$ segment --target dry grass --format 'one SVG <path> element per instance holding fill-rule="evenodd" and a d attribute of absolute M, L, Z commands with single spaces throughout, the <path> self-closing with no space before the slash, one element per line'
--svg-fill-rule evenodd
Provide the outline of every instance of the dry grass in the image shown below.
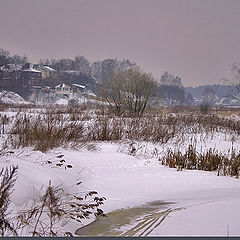
<path fill-rule="evenodd" d="M 64 226 L 70 221 L 74 221 L 80 224 L 83 219 L 88 219 L 91 215 L 100 216 L 104 216 L 103 211 L 99 208 L 103 203 L 106 198 L 97 196 L 97 192 L 93 191 L 88 192 L 82 195 L 78 195 L 68 194 L 61 188 L 52 186 L 50 182 L 43 196 L 38 199 L 34 201 L 33 205 L 28 209 L 20 211 L 17 216 L 17 227 L 16 229 L 18 233 L 24 232 L 33 237 L 46 237 L 69 236 L 73 237 L 73 233 L 64 231 Z"/>
<path fill-rule="evenodd" d="M 34 146 L 34 150 L 39 150 L 45 152 L 49 149 L 57 147 L 63 146 L 69 143 L 73 144 L 79 144 L 79 140 L 83 139 L 83 122 L 72 122 L 68 121 L 63 115 L 57 115 L 47 114 L 45 115 L 39 115 L 35 117 L 27 115 L 21 115 L 17 116 L 15 120 L 12 128 L 10 131 L 10 136 L 7 141 L 7 143 L 12 145 L 15 148 L 21 147 Z"/>
<path fill-rule="evenodd" d="M 9 218 L 10 212 L 9 207 L 11 202 L 10 197 L 11 194 L 13 190 L 14 185 L 16 181 L 17 177 L 18 166 L 12 166 L 10 167 L 2 168 L 0 172 L 0 234 L 2 238 L 8 234 L 15 236 L 17 235 L 17 234 L 11 221 L 10 216 Z"/>
<path fill-rule="evenodd" d="M 187 150 L 184 154 L 180 150 L 174 151 L 169 149 L 166 155 L 160 159 L 163 165 L 168 166 L 171 168 L 176 168 L 179 170 L 186 169 L 193 170 L 216 171 L 218 172 L 218 176 L 221 175 L 228 176 L 226 175 L 234 176 L 239 179 L 240 163 L 240 154 L 236 154 L 234 150 L 230 155 L 230 157 L 215 150 L 210 148 L 204 153 L 198 153 L 196 149 L 193 145 L 189 145 Z"/>
<path fill-rule="evenodd" d="M 198 133 L 213 137 L 215 133 L 220 132 L 238 135 L 240 134 L 240 121 L 234 120 L 230 118 L 223 118 L 214 113 L 208 114 L 202 114 L 194 108 L 190 108 L 188 112 L 186 108 L 179 108 L 172 113 L 166 114 L 165 108 L 161 109 L 157 112 L 149 112 L 143 117 L 115 116 L 108 112 L 94 111 L 89 111 L 79 108 L 69 108 L 59 109 L 48 110 L 44 113 L 35 115 L 23 113 L 17 114 L 12 124 L 7 142 L 14 147 L 21 147 L 32 146 L 37 150 L 44 151 L 61 146 L 62 147 L 71 145 L 74 146 L 88 142 L 101 141 L 120 141 L 124 140 L 141 141 L 156 143 L 165 144 L 172 140 L 180 142 L 184 142 L 184 137 L 188 134 L 193 135 Z M 180 109 L 183 112 L 179 113 Z"/>

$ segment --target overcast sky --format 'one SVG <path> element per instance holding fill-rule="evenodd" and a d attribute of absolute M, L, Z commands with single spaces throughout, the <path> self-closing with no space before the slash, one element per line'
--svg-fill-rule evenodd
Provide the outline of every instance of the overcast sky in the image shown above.
<path fill-rule="evenodd" d="M 240 0 L 0 0 L 0 48 L 8 50 L 13 54 L 26 55 L 33 62 L 37 62 L 42 58 L 73 58 L 77 55 L 83 55 L 91 61 L 102 60 L 108 58 L 116 58 L 120 59 L 127 58 L 135 62 L 147 72 L 152 72 L 158 79 L 163 72 L 168 71 L 181 77 L 185 85 L 217 84 L 223 76 L 230 76 L 231 63 L 240 62 Z"/>

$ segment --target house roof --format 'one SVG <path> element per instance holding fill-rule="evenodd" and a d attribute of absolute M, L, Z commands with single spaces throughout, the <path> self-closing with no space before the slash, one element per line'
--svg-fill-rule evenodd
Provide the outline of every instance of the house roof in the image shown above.
<path fill-rule="evenodd" d="M 36 70 L 32 68 L 28 68 L 21 71 L 28 72 L 34 72 L 41 73 L 41 71 Z"/>
<path fill-rule="evenodd" d="M 81 89 L 87 88 L 83 85 L 77 84 L 71 84 L 74 86 L 78 88 L 83 88 Z"/>
<path fill-rule="evenodd" d="M 64 83 L 58 85 L 54 88 L 67 88 L 65 87 L 70 88 L 70 86 L 69 86 Z"/>
<path fill-rule="evenodd" d="M 44 65 L 45 66 L 40 66 L 40 68 L 45 70 L 52 71 L 56 71 L 54 69 L 48 66 Z"/>

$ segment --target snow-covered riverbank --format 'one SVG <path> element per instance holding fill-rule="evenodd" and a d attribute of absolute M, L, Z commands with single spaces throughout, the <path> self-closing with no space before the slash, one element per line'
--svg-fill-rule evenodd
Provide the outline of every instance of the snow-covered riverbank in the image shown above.
<path fill-rule="evenodd" d="M 155 159 L 140 159 L 117 152 L 117 146 L 109 144 L 102 144 L 100 152 L 91 153 L 91 158 L 86 151 L 79 154 L 75 152 L 67 152 L 70 158 L 80 162 L 84 165 L 85 169 L 91 169 L 92 175 L 95 176 L 95 183 L 91 186 L 108 199 L 102 208 L 107 212 L 117 209 L 138 206 L 147 202 L 157 201 L 174 202 L 173 208 L 187 207 L 180 211 L 173 212 L 164 220 L 162 224 L 151 233 L 151 236 L 174 235 L 212 235 L 217 236 L 236 235 L 240 235 L 239 229 L 240 211 L 239 203 L 240 201 L 240 188 L 239 179 L 228 177 L 216 176 L 216 172 L 190 171 L 185 170 L 180 172 L 163 166 Z"/>
<path fill-rule="evenodd" d="M 160 201 L 175 203 L 170 208 L 183 208 L 182 210 L 171 212 L 163 222 L 155 229 L 150 234 L 150 236 L 175 235 L 179 236 L 184 235 L 212 235 L 216 236 L 236 235 L 240 235 L 239 225 L 240 219 L 240 188 L 239 179 L 231 177 L 217 176 L 216 172 L 212 172 L 189 170 L 178 171 L 161 165 L 157 158 L 147 158 L 131 156 L 125 153 L 119 152 L 119 144 L 99 143 L 96 151 L 90 151 L 86 149 L 74 150 L 66 150 L 62 149 L 52 150 L 47 154 L 32 151 L 16 152 L 7 156 L 2 156 L 0 167 L 15 164 L 19 165 L 19 173 L 15 189 L 12 195 L 12 201 L 18 209 L 22 208 L 27 201 L 37 195 L 42 187 L 47 185 L 50 179 L 53 185 L 59 185 L 71 192 L 86 192 L 92 190 L 96 191 L 107 199 L 102 207 L 105 213 L 111 212 L 119 209 L 137 207 L 149 202 Z M 55 164 L 46 164 L 46 160 L 57 161 L 58 154 L 63 154 L 67 164 L 71 165 L 73 168 L 56 167 Z M 67 226 L 69 231 L 75 232 L 81 225 L 72 224 Z M 76 182 L 81 182 L 81 184 L 76 186 Z M 90 221 L 84 221 L 84 225 Z"/>

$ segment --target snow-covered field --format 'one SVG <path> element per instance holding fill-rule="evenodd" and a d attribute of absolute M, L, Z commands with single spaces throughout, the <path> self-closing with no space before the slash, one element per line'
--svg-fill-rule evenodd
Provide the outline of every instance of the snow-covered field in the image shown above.
<path fill-rule="evenodd" d="M 90 171 L 90 174 L 96 180 L 89 185 L 105 196 L 107 200 L 103 208 L 106 212 L 113 211 L 116 209 L 139 206 L 145 203 L 157 201 L 174 202 L 171 208 L 187 207 L 180 211 L 171 213 L 149 236 L 176 235 L 197 235 L 201 236 L 203 235 L 226 236 L 229 227 L 229 235 L 240 235 L 239 229 L 240 211 L 240 187 L 239 180 L 231 177 L 217 177 L 215 172 L 191 171 L 183 171 L 181 172 L 161 166 L 156 159 L 140 159 L 117 152 L 118 146 L 109 144 L 102 144 L 99 152 L 92 153 L 84 152 L 79 154 L 73 151 L 68 152 L 69 157 L 74 160 L 82 162 L 82 166 Z"/>
<path fill-rule="evenodd" d="M 157 159 L 153 159 L 137 158 L 118 151 L 119 147 L 115 144 L 106 143 L 98 144 L 99 150 L 92 152 L 83 149 L 79 151 L 59 149 L 47 154 L 39 153 L 23 152 L 16 157 L 19 153 L 14 154 L 14 156 L 2 157 L 1 162 L 1 167 L 11 164 L 15 164 L 19 165 L 19 173 L 17 182 L 15 186 L 15 190 L 12 195 L 12 201 L 19 209 L 23 208 L 27 201 L 37 195 L 42 187 L 47 185 L 50 179 L 54 185 L 60 185 L 66 189 L 75 185 L 76 182 L 82 181 L 82 185 L 70 191 L 83 191 L 96 190 L 100 196 L 105 196 L 107 200 L 102 208 L 107 213 L 118 209 L 139 206 L 148 202 L 158 201 L 173 202 L 172 208 L 187 207 L 181 211 L 173 212 L 151 233 L 151 236 L 174 235 L 213 235 L 218 236 L 235 235 L 239 235 L 240 209 L 239 203 L 240 199 L 240 187 L 239 180 L 235 178 L 221 176 L 217 177 L 215 172 L 193 171 L 178 171 L 162 166 Z M 73 169 L 62 169 L 44 164 L 44 161 L 53 158 L 59 154 L 64 154 L 66 162 L 72 165 Z M 71 231 L 76 230 L 77 225 L 73 225 Z"/>
<path fill-rule="evenodd" d="M 179 171 L 162 165 L 157 156 L 150 153 L 156 148 L 160 155 L 165 152 L 167 148 L 176 146 L 168 145 L 138 143 L 145 144 L 145 150 L 135 156 L 128 154 L 127 150 L 129 142 L 122 143 L 96 142 L 94 150 L 88 150 L 87 148 L 71 149 L 57 148 L 44 153 L 27 148 L 14 150 L 14 152 L 0 156 L 0 167 L 15 165 L 19 166 L 18 178 L 11 196 L 13 211 L 23 209 L 29 200 L 36 199 L 42 190 L 43 186 L 47 186 L 50 179 L 54 186 L 59 186 L 71 193 L 87 192 L 93 190 L 98 192 L 99 196 L 105 196 L 106 200 L 102 208 L 106 214 L 121 209 L 130 209 L 159 201 L 167 203 L 163 210 L 160 203 L 159 208 L 131 219 L 120 225 L 115 235 L 131 235 L 138 236 L 142 233 L 149 236 L 240 236 L 240 188 L 239 179 L 227 176 L 217 176 L 217 172 L 212 172 L 192 170 L 185 170 Z M 212 148 L 226 152 L 233 147 L 238 152 L 240 142 L 236 136 L 233 144 L 232 136 L 218 134 L 203 143 L 198 142 L 197 148 L 202 150 Z M 57 167 L 58 155 L 64 155 L 65 165 L 70 164 L 72 168 Z M 70 223 L 65 226 L 66 230 L 74 233 L 82 224 Z M 150 218 L 149 222 L 137 231 L 129 233 L 128 231 L 134 228 L 144 220 Z M 94 218 L 82 221 L 84 225 L 90 223 Z M 97 233 L 92 228 L 92 235 L 102 235 L 101 231 Z M 167 210 L 166 216 L 160 214 Z M 179 147 L 185 148 L 183 144 Z M 50 160 L 51 164 L 46 163 Z"/>

